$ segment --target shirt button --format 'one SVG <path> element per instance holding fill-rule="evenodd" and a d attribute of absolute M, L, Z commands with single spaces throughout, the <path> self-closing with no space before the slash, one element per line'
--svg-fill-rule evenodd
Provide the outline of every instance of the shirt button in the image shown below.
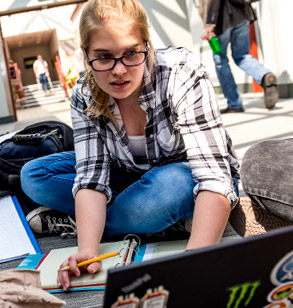
<path fill-rule="evenodd" d="M 148 137 L 153 138 L 153 134 L 149 134 L 151 135 Z"/>

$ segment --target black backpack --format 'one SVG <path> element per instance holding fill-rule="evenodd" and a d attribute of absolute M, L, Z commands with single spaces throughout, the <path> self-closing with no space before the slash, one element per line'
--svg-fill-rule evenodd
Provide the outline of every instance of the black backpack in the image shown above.
<path fill-rule="evenodd" d="M 35 158 L 55 153 L 66 151 L 71 151 L 74 149 L 73 132 L 72 128 L 64 123 L 56 121 L 43 121 L 31 125 L 18 132 L 10 138 L 3 141 L 0 145 L 0 197 L 6 195 L 21 195 L 23 194 L 20 183 L 20 172 L 23 165 L 27 162 Z"/>

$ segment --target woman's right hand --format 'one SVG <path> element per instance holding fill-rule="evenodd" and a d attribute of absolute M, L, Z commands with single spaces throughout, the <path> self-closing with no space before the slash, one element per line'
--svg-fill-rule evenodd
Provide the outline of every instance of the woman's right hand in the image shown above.
<path fill-rule="evenodd" d="M 90 253 L 79 252 L 79 253 L 72 255 L 65 260 L 63 261 L 58 270 L 57 283 L 60 288 L 62 287 L 64 291 L 67 291 L 70 287 L 70 276 L 74 276 L 79 277 L 81 274 L 81 272 L 87 272 L 91 274 L 93 274 L 101 270 L 101 262 L 98 262 L 92 263 L 86 266 L 80 267 L 77 266 L 78 263 L 97 257 L 97 255 Z M 71 266 L 69 270 L 60 270 L 63 268 L 67 266 Z"/>

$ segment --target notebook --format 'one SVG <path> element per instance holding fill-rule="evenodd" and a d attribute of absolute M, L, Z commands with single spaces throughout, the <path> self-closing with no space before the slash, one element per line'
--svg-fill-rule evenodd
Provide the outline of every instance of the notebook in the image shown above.
<path fill-rule="evenodd" d="M 123 268 L 115 268 L 108 271 L 106 290 L 104 300 L 104 308 L 114 308 L 118 307 L 129 308 L 144 308 L 151 307 L 162 308 L 195 307 L 200 308 L 204 307 L 235 308 L 274 308 L 293 307 L 293 226 L 271 231 L 266 234 L 220 244 L 192 251 L 182 252 L 174 255 L 131 264 Z"/>
<path fill-rule="evenodd" d="M 0 198 L 0 241 L 1 245 L 0 254 L 0 263 L 6 262 L 23 258 L 29 254 L 41 253 L 39 246 L 26 220 L 25 216 L 17 199 L 15 196 L 5 196 Z"/>
<path fill-rule="evenodd" d="M 101 290 L 105 289 L 107 274 L 107 270 L 115 267 L 124 266 L 132 262 L 133 255 L 137 245 L 137 241 L 134 239 L 126 239 L 122 241 L 104 243 L 100 244 L 100 255 L 111 252 L 120 252 L 117 256 L 102 260 L 102 270 L 96 274 L 83 273 L 80 277 L 71 276 L 71 287 L 69 291 L 93 290 Z M 68 247 L 64 248 L 52 249 L 49 253 L 45 254 L 28 255 L 18 267 L 18 269 L 34 269 L 40 271 L 40 275 L 41 285 L 43 289 L 51 293 L 64 292 L 63 289 L 59 288 L 57 284 L 57 272 L 61 264 L 67 257 L 78 252 L 78 247 Z"/>
<path fill-rule="evenodd" d="M 102 270 L 95 274 L 84 273 L 79 277 L 71 276 L 71 287 L 68 291 L 101 290 L 105 290 L 107 278 L 107 271 L 112 268 L 128 265 L 132 263 L 136 263 L 184 252 L 187 244 L 187 239 L 149 243 L 141 244 L 140 238 L 136 235 L 129 235 L 122 241 L 103 243 L 100 244 L 100 255 L 111 252 L 119 252 L 118 256 L 103 260 L 102 261 Z M 63 289 L 58 287 L 57 282 L 57 272 L 61 263 L 70 255 L 77 253 L 78 249 L 77 247 L 68 247 L 51 250 L 48 254 L 34 254 L 27 256 L 23 262 L 18 267 L 18 269 L 30 269 L 39 270 L 41 283 L 43 289 L 51 293 L 64 292 Z M 230 236 L 222 239 L 222 242 L 239 239 L 239 237 Z"/>

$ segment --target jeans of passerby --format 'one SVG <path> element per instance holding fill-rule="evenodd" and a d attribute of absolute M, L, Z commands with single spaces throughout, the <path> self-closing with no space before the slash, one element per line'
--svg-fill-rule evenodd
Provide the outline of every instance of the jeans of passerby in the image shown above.
<path fill-rule="evenodd" d="M 159 232 L 169 227 L 181 219 L 187 219 L 193 215 L 194 203 L 193 189 L 195 184 L 187 161 L 172 163 L 157 167 L 148 171 L 143 174 L 126 172 L 112 167 L 110 175 L 110 187 L 112 191 L 112 199 L 110 204 L 107 208 L 105 235 L 108 237 L 131 233 L 138 234 L 151 234 Z M 74 214 L 74 199 L 72 193 L 72 189 L 75 176 L 75 152 L 63 152 L 36 159 L 29 162 L 22 168 L 21 177 L 22 189 L 31 199 L 39 204 L 70 214 Z M 236 179 L 233 182 L 235 191 L 238 195 L 238 183 Z"/>
<path fill-rule="evenodd" d="M 224 95 L 228 102 L 228 108 L 243 108 L 241 97 L 230 68 L 227 53 L 227 48 L 230 42 L 232 53 L 232 57 L 235 63 L 247 74 L 253 77 L 260 86 L 264 75 L 271 71 L 267 69 L 255 58 L 249 54 L 250 45 L 249 26 L 249 22 L 245 22 L 232 27 L 228 28 L 224 33 L 218 36 L 218 39 L 223 51 L 219 55 L 214 55 L 214 59 L 217 75 Z"/>
<path fill-rule="evenodd" d="M 242 161 L 240 173 L 244 191 L 255 203 L 272 213 L 285 220 L 293 222 L 293 183 L 292 179 L 293 175 L 293 138 L 287 139 L 264 141 L 256 144 L 249 148 L 245 154 Z"/>
<path fill-rule="evenodd" d="M 47 77 L 45 73 L 44 74 L 40 74 L 39 77 L 40 82 L 42 86 L 42 90 L 45 92 L 49 90 Z"/>

